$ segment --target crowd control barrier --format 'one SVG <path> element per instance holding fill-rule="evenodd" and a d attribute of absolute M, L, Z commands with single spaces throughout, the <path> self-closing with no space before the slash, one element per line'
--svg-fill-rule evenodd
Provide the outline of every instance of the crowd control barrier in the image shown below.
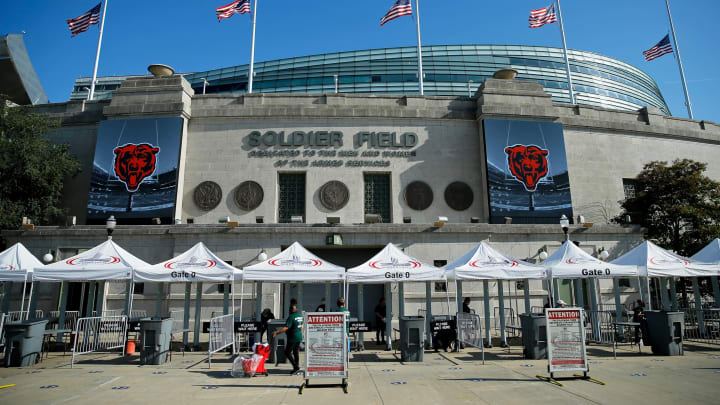
<path fill-rule="evenodd" d="M 461 345 L 470 346 L 481 349 L 482 353 L 482 359 L 484 365 L 485 363 L 485 356 L 482 332 L 482 320 L 480 316 L 475 314 L 470 313 L 458 312 L 456 314 L 457 330 L 457 337 Z"/>
<path fill-rule="evenodd" d="M 211 358 L 212 354 L 222 350 L 230 346 L 233 346 L 233 353 L 235 352 L 234 343 L 234 335 L 233 331 L 234 327 L 234 321 L 232 313 L 231 314 L 210 318 L 209 333 L 208 364 L 209 368 L 211 367 Z"/>
<path fill-rule="evenodd" d="M 111 316 L 107 317 L 96 317 L 78 318 L 75 330 L 75 339 L 72 352 L 71 369 L 74 364 L 75 357 L 79 355 L 95 352 L 104 351 L 120 348 L 120 355 L 122 356 L 124 351 L 128 321 L 126 316 Z"/>

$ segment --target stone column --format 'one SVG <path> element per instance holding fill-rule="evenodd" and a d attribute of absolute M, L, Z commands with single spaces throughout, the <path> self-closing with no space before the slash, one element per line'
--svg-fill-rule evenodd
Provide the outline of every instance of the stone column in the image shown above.
<path fill-rule="evenodd" d="M 483 298 L 484 302 L 485 330 L 485 341 L 486 347 L 490 348 L 492 347 L 490 330 L 491 326 L 490 296 L 489 287 L 489 280 L 483 280 Z"/>

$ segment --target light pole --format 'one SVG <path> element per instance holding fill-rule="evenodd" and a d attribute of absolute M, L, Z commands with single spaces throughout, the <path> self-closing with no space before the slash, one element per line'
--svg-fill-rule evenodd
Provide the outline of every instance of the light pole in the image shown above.
<path fill-rule="evenodd" d="M 209 83 L 204 76 L 203 78 L 201 78 L 203 82 L 203 93 L 202 93 L 203 95 L 206 94 L 206 87 L 208 83 L 209 85 Z"/>
<path fill-rule="evenodd" d="M 564 233 L 565 239 L 566 242 L 569 238 L 569 233 L 568 235 L 569 227 L 569 221 L 567 217 L 563 214 L 561 217 L 559 222 L 562 229 Z"/>
<path fill-rule="evenodd" d="M 106 221 L 106 229 L 108 237 L 108 241 L 112 239 L 112 234 L 116 226 L 116 219 L 111 215 Z"/>

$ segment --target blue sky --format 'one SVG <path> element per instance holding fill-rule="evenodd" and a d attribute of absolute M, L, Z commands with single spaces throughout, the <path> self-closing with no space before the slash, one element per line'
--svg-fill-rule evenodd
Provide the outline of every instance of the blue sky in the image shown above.
<path fill-rule="evenodd" d="M 214 10 L 231 0 L 110 0 L 98 75 L 145 74 L 149 63 L 171 64 L 177 72 L 192 72 L 249 63 L 251 20 L 248 15 L 237 15 L 218 24 Z M 319 0 L 296 2 L 285 0 L 259 0 L 256 53 L 256 61 L 328 52 L 416 45 L 413 19 L 405 16 L 380 27 L 379 21 L 394 0 L 367 0 L 363 2 Z M 563 0 L 562 6 L 569 48 L 599 53 L 622 60 L 642 69 L 656 80 L 674 116 L 687 117 L 676 60 L 672 54 L 646 63 L 641 53 L 656 43 L 670 30 L 664 0 Z M 98 0 L 74 0 L 62 1 L 32 0 L 14 1 L 6 0 L 0 9 L 0 34 L 26 32 L 25 42 L 33 64 L 51 101 L 67 101 L 76 77 L 91 76 L 97 40 L 98 26 L 72 39 L 65 21 L 93 8 Z M 513 1 L 465 0 L 421 1 L 420 10 L 423 44 L 509 44 L 561 46 L 557 23 L 537 29 L 528 29 L 529 10 L 549 5 L 551 0 L 517 0 Z M 720 122 L 720 111 L 715 100 L 720 93 L 720 57 L 718 51 L 720 0 L 670 0 L 696 119 Z"/>

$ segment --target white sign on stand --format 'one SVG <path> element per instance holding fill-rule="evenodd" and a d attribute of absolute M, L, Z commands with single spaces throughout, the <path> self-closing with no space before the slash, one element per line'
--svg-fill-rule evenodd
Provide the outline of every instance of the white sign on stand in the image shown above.
<path fill-rule="evenodd" d="M 347 332 L 348 312 L 303 312 L 306 362 L 305 367 L 305 382 L 300 389 L 301 394 L 304 387 L 309 387 L 309 378 L 341 378 L 343 388 L 347 393 L 348 363 L 348 341 Z"/>
<path fill-rule="evenodd" d="M 553 309 L 547 308 L 546 313 L 547 347 L 548 360 L 551 377 L 554 372 L 565 371 L 582 371 L 586 373 L 588 370 L 588 366 L 585 343 L 585 337 L 583 325 L 583 310 L 580 308 L 557 308 Z"/>

